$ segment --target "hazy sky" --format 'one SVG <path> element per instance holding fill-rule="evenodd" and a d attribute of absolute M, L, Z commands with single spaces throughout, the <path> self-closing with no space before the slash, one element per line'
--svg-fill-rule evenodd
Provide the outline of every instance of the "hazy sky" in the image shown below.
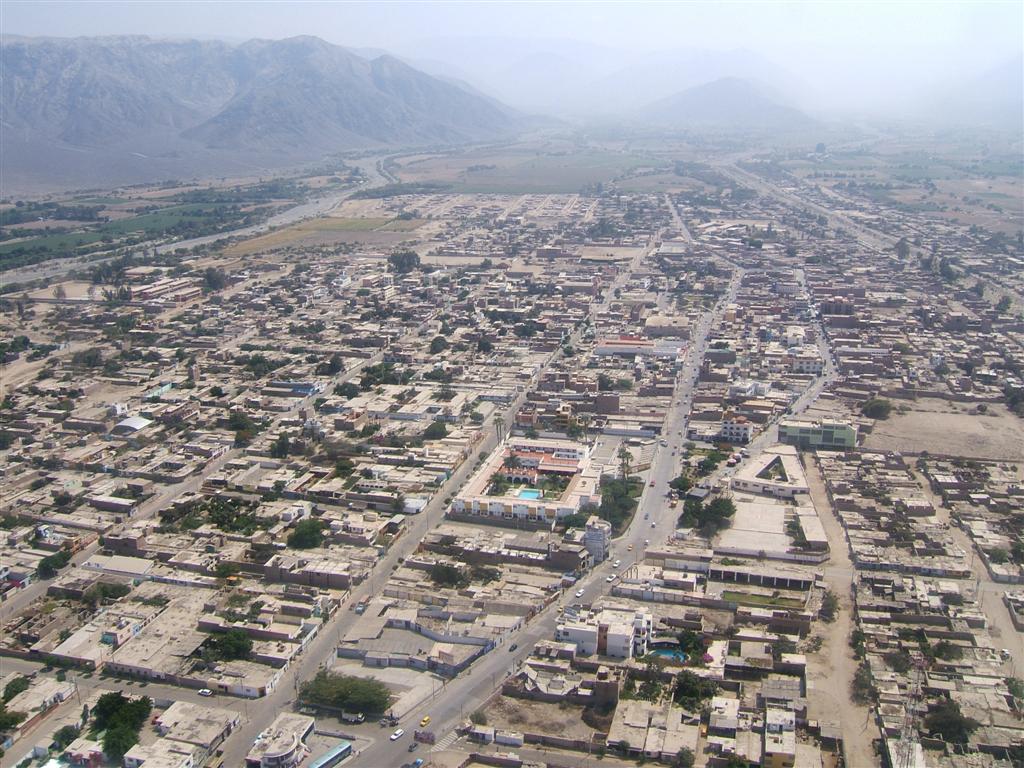
<path fill-rule="evenodd" d="M 858 87 L 864 93 L 901 78 L 908 84 L 980 72 L 1020 52 L 1024 35 L 1024 1 L 1000 2 L 792 2 L 647 2 L 520 2 L 510 3 L 460 2 L 190 2 L 47 2 L 43 0 L 4 0 L 0 5 L 0 31 L 10 34 L 70 36 L 112 34 L 219 37 L 237 40 L 259 37 L 278 38 L 308 33 L 346 46 L 382 48 L 411 56 L 426 50 L 418 43 L 431 38 L 494 36 L 548 41 L 566 39 L 611 47 L 634 55 L 647 51 L 689 48 L 729 50 L 743 48 L 758 52 L 820 90 Z M 473 70 L 473 61 L 458 61 L 463 70 Z"/>

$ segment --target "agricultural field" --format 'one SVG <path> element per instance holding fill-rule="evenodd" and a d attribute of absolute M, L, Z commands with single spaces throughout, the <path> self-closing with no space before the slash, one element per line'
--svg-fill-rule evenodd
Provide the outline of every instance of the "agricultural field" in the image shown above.
<path fill-rule="evenodd" d="M 369 235 L 380 233 L 391 234 L 393 237 L 372 237 L 359 239 L 386 243 L 391 240 L 399 241 L 402 235 L 416 229 L 425 222 L 421 219 L 406 219 L 375 217 L 347 218 L 327 216 L 300 222 L 247 240 L 235 243 L 224 250 L 227 256 L 245 255 L 273 249 L 299 245 L 325 244 L 351 241 L 352 234 Z"/>
<path fill-rule="evenodd" d="M 549 149 L 518 146 L 493 150 L 475 150 L 470 152 L 429 157 L 421 156 L 398 161 L 397 174 L 404 183 L 433 182 L 450 184 L 452 191 L 467 193 L 518 194 L 533 193 L 575 193 L 588 186 L 608 183 L 637 167 L 650 164 L 649 160 L 637 154 L 591 149 L 580 151 L 572 149 Z"/>

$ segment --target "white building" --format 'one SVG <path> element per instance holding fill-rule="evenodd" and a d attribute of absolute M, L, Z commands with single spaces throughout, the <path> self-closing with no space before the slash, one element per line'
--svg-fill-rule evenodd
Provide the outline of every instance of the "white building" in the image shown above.
<path fill-rule="evenodd" d="M 575 644 L 580 655 L 598 655 L 624 659 L 642 656 L 646 654 L 653 627 L 653 616 L 647 611 L 606 608 L 598 611 L 580 613 L 575 617 L 566 617 L 556 628 L 556 641 Z"/>
<path fill-rule="evenodd" d="M 733 415 L 728 415 L 722 422 L 720 436 L 724 441 L 732 443 L 746 444 L 752 439 L 755 429 L 755 424 L 743 416 Z"/>
<path fill-rule="evenodd" d="M 588 519 L 583 537 L 583 544 L 592 557 L 594 564 L 602 562 L 608 557 L 611 541 L 612 528 L 611 524 L 592 514 Z"/>

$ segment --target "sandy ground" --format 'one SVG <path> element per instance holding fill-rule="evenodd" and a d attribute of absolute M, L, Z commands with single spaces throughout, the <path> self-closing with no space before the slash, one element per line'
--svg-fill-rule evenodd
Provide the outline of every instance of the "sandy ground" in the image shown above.
<path fill-rule="evenodd" d="M 938 454 L 1017 461 L 1024 459 L 1024 421 L 1008 412 L 1003 405 L 990 404 L 986 414 L 976 414 L 972 404 L 957 404 L 935 399 L 923 399 L 904 404 L 896 400 L 895 405 L 907 405 L 910 409 L 905 413 L 893 412 L 888 419 L 876 422 L 873 431 L 864 439 L 864 448 L 868 449 L 914 453 L 922 451 Z"/>
<path fill-rule="evenodd" d="M 486 710 L 488 725 L 520 732 L 529 732 L 556 735 L 568 738 L 586 739 L 590 737 L 593 730 L 582 722 L 581 715 L 584 707 L 525 700 L 498 695 L 488 706 Z"/>
<path fill-rule="evenodd" d="M 817 622 L 814 633 L 822 636 L 823 642 L 820 651 L 809 654 L 806 672 L 810 717 L 840 724 L 848 765 L 852 767 L 875 765 L 877 761 L 871 742 L 880 735 L 872 720 L 870 708 L 853 704 L 849 697 L 850 685 L 858 664 L 849 645 L 849 637 L 855 626 L 852 608 L 851 589 L 854 573 L 844 532 L 829 502 L 820 473 L 809 457 L 804 463 L 812 499 L 829 541 L 831 557 L 825 571 L 827 585 L 839 597 L 840 609 L 833 623 Z"/>

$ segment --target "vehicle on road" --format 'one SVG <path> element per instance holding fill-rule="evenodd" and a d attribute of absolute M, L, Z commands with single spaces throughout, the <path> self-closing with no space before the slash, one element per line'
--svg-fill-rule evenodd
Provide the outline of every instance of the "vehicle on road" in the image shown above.
<path fill-rule="evenodd" d="M 420 768 L 424 764 L 424 760 L 422 758 L 418 758 L 410 764 L 410 768 Z"/>
<path fill-rule="evenodd" d="M 650 540 L 645 538 L 644 543 L 645 546 L 650 544 Z"/>
<path fill-rule="evenodd" d="M 633 551 L 634 546 L 633 544 L 629 544 L 627 547 L 627 551 Z"/>
<path fill-rule="evenodd" d="M 428 715 L 422 718 L 420 722 L 420 726 L 421 728 L 425 728 L 431 721 L 431 717 Z"/>
<path fill-rule="evenodd" d="M 652 480 L 649 484 L 649 487 L 655 487 L 656 483 L 656 482 Z"/>
<path fill-rule="evenodd" d="M 214 695 L 212 690 L 207 688 L 203 688 L 198 691 L 198 695 L 205 697 L 209 697 Z"/>
<path fill-rule="evenodd" d="M 389 737 L 391 741 L 396 741 L 400 739 L 404 734 L 404 729 L 398 728 Z"/>
<path fill-rule="evenodd" d="M 656 521 L 652 521 L 651 524 L 651 528 L 656 528 Z"/>
<path fill-rule="evenodd" d="M 518 649 L 518 644 L 516 643 L 512 643 L 509 647 L 509 652 L 513 652 Z"/>
<path fill-rule="evenodd" d="M 579 598 L 583 597 L 584 593 L 584 589 L 580 589 L 575 592 L 575 597 Z"/>
<path fill-rule="evenodd" d="M 606 577 L 606 582 L 610 583 L 614 582 L 616 576 L 612 575 L 608 575 L 610 576 Z"/>
<path fill-rule="evenodd" d="M 418 742 L 415 741 L 410 744 L 408 748 L 408 752 L 413 752 L 417 750 L 419 746 Z"/>
<path fill-rule="evenodd" d="M 621 564 L 621 560 L 617 559 L 613 562 L 613 568 L 619 568 Z"/>

